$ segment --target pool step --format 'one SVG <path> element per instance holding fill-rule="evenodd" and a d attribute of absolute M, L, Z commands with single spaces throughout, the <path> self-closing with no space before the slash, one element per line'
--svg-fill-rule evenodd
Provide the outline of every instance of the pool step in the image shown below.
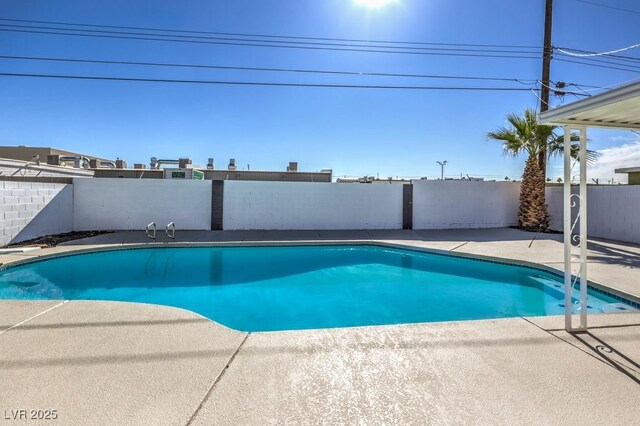
<path fill-rule="evenodd" d="M 637 312 L 638 310 L 622 303 L 610 303 L 605 305 L 601 308 L 604 313 L 620 313 L 633 312 Z"/>

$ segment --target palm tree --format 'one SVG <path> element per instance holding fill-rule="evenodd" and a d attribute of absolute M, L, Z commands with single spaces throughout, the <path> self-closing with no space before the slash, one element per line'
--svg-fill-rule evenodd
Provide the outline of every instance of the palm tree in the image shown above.
<path fill-rule="evenodd" d="M 558 126 L 543 125 L 538 123 L 538 115 L 536 111 L 531 109 L 525 109 L 523 116 L 513 113 L 507 115 L 508 127 L 502 126 L 495 131 L 487 133 L 488 139 L 496 140 L 502 142 L 504 154 L 515 157 L 525 152 L 528 157 L 521 187 L 520 200 L 520 207 L 518 217 L 518 224 L 520 228 L 531 231 L 542 232 L 547 231 L 549 224 L 549 217 L 544 193 L 545 189 L 546 167 L 547 159 L 553 157 L 561 155 L 564 151 L 564 135 L 557 135 Z M 579 161 L 579 135 L 571 134 L 571 156 Z M 597 152 L 587 150 L 586 161 L 590 163 L 597 161 Z"/>

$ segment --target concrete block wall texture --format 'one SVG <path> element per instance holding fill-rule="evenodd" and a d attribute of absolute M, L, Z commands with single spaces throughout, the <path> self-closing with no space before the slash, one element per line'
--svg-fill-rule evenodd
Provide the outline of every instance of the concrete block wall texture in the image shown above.
<path fill-rule="evenodd" d="M 89 179 L 77 178 L 73 185 L 35 182 L 0 181 L 0 246 L 46 235 L 87 230 L 140 230 L 154 220 L 161 230 L 169 221 L 175 221 L 178 229 L 211 230 L 212 190 L 211 181 L 107 179 Z M 225 230 L 246 229 L 402 229 L 402 185 L 378 185 L 282 182 L 224 181 L 223 224 Z M 519 184 L 510 182 L 413 181 L 413 229 L 482 228 L 511 226 L 517 223 Z M 588 196 L 589 236 L 640 244 L 640 186 L 590 186 Z M 563 187 L 551 187 L 546 190 L 552 229 L 561 231 L 563 227 Z"/>
<path fill-rule="evenodd" d="M 73 231 L 73 191 L 71 185 L 35 182 L 0 181 L 0 245 L 23 241 L 45 235 L 69 232 Z"/>
<path fill-rule="evenodd" d="M 564 193 L 563 187 L 546 187 L 545 196 L 548 208 L 548 212 L 550 216 L 550 229 L 557 231 L 563 231 L 564 227 L 563 220 L 563 199 Z"/>
<path fill-rule="evenodd" d="M 344 184 L 290 182 L 224 181 L 223 226 L 225 230 L 315 230 L 338 229 L 402 229 L 402 185 Z"/>
<path fill-rule="evenodd" d="M 188 230 L 209 230 L 211 226 L 211 213 L 212 191 L 211 181 L 152 179 L 125 179 L 111 178 L 87 179 L 77 178 L 73 182 L 74 194 L 74 231 L 97 230 L 143 230 L 148 223 L 155 221 L 159 229 L 163 229 L 170 222 L 175 222 L 177 229 Z"/>
<path fill-rule="evenodd" d="M 640 186 L 629 185 L 607 186 L 589 186 L 587 194 L 587 205 L 588 235 L 594 237 L 634 243 L 640 243 Z M 547 201 L 552 219 L 552 229 L 563 230 L 563 188 L 559 187 L 547 188 Z M 573 211 L 573 219 L 575 219 L 575 211 Z M 574 186 L 573 192 L 578 191 Z M 576 230 L 580 228 L 578 223 Z"/>
<path fill-rule="evenodd" d="M 443 229 L 504 227 L 516 225 L 520 184 L 513 182 L 452 181 L 441 181 L 413 180 L 413 229 Z"/>

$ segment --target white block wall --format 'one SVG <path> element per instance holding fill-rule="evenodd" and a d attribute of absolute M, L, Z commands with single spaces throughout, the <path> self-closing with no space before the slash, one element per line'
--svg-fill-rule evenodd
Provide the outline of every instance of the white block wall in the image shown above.
<path fill-rule="evenodd" d="M 512 226 L 517 224 L 517 218 L 520 184 L 512 182 L 441 181 L 415 180 L 413 192 L 413 229 L 420 229 L 490 228 Z"/>
<path fill-rule="evenodd" d="M 347 229 L 402 229 L 402 185 L 362 184 L 345 184 L 285 182 L 224 181 L 223 226 L 224 230 L 241 230 L 258 229 L 262 230 Z"/>
<path fill-rule="evenodd" d="M 162 229 L 170 222 L 174 221 L 177 229 L 190 230 L 209 230 L 211 226 L 212 181 L 149 179 L 119 179 L 101 178 L 87 179 L 79 178 L 74 180 L 74 231 L 93 230 L 143 230 L 147 224 L 153 221 Z"/>
<path fill-rule="evenodd" d="M 0 181 L 0 246 L 15 242 L 23 241 L 45 235 L 69 232 L 73 230 L 73 192 L 72 185 L 34 182 L 24 182 Z"/>
<path fill-rule="evenodd" d="M 632 185 L 621 185 L 619 186 L 589 186 L 587 196 L 588 236 L 636 243 L 640 243 L 640 186 Z M 563 214 L 563 188 L 559 187 L 547 188 L 547 201 L 552 219 L 552 228 L 556 230 L 563 230 L 562 220 Z"/>
<path fill-rule="evenodd" d="M 563 231 L 564 227 L 563 222 L 563 195 L 564 197 L 563 187 L 547 187 L 546 189 L 545 196 L 548 208 L 548 212 L 550 216 L 550 229 L 557 231 Z"/>

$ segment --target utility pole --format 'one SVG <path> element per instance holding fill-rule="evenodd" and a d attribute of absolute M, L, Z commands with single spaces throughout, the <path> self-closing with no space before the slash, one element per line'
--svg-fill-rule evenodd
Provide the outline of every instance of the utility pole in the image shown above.
<path fill-rule="evenodd" d="M 545 13 L 544 41 L 543 52 L 541 88 L 541 96 L 540 113 L 549 110 L 550 85 L 550 67 L 552 55 L 552 45 L 551 40 L 552 36 L 552 12 L 553 0 L 546 0 Z M 538 158 L 538 163 L 544 175 L 546 176 L 546 161 L 547 151 L 546 146 L 543 146 Z"/>
<path fill-rule="evenodd" d="M 442 161 L 437 161 L 437 162 L 441 167 L 441 180 L 444 180 L 444 166 L 449 162 L 446 160 Z"/>

